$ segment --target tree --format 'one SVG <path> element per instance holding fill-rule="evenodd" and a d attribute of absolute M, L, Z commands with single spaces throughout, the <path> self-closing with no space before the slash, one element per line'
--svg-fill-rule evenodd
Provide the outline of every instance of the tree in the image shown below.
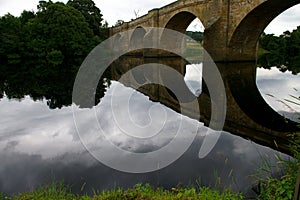
<path fill-rule="evenodd" d="M 108 29 L 108 22 L 105 20 L 104 24 L 101 26 L 101 28 Z"/>
<path fill-rule="evenodd" d="M 287 39 L 287 47 L 288 45 L 287 52 L 287 56 L 289 64 L 289 67 L 292 71 L 295 74 L 300 72 L 300 26 L 298 26 L 297 29 L 293 30 L 289 37 Z"/>
<path fill-rule="evenodd" d="M 186 31 L 186 35 L 192 38 L 192 39 L 201 43 L 203 40 L 203 32 L 201 32 L 195 31 L 197 32 L 191 31 Z"/>
<path fill-rule="evenodd" d="M 20 19 L 22 25 L 24 25 L 32 19 L 35 18 L 36 15 L 35 14 L 33 11 L 28 11 L 24 10 L 21 14 Z"/>
<path fill-rule="evenodd" d="M 40 2 L 39 0 L 39 5 L 37 5 L 37 8 L 39 12 L 46 11 L 47 7 L 52 4 L 54 3 L 50 0 L 48 2 L 43 0 L 41 0 Z"/>
<path fill-rule="evenodd" d="M 259 56 L 258 60 L 258 64 L 264 68 L 268 68 L 276 66 L 282 71 L 289 70 L 296 74 L 300 72 L 300 26 L 297 29 L 291 32 L 290 31 L 286 31 L 278 37 L 273 34 L 267 34 L 263 33 L 259 41 L 259 46 L 265 53 Z"/>
<path fill-rule="evenodd" d="M 123 24 L 124 22 L 124 20 L 117 20 L 117 23 L 116 21 L 115 26 L 119 26 Z"/>
<path fill-rule="evenodd" d="M 75 56 L 85 56 L 91 49 L 94 46 L 93 41 L 93 33 L 89 26 L 80 12 L 72 7 L 64 5 L 63 3 L 47 3 L 43 2 L 39 7 L 43 7 L 44 8 L 37 12 L 37 16 L 28 23 L 27 24 L 27 29 L 30 41 L 28 43 L 29 52 L 33 52 L 33 55 L 40 57 L 48 56 L 54 52 L 61 52 L 63 57 L 67 58 L 71 58 Z"/>
<path fill-rule="evenodd" d="M 134 14 L 135 18 L 138 18 L 139 17 L 140 9 L 136 10 L 134 10 Z"/>
<path fill-rule="evenodd" d="M 93 31 L 95 35 L 99 35 L 99 30 L 102 24 L 102 15 L 99 8 L 96 6 L 93 0 L 69 0 L 67 4 L 68 5 L 74 8 L 80 12 L 84 17 L 89 26 Z"/>
<path fill-rule="evenodd" d="M 21 24 L 20 19 L 8 13 L 4 16 L 0 18 L 0 46 L 0 57 L 7 58 L 15 59 L 20 57 L 21 46 L 22 46 L 20 38 L 21 30 Z"/>
<path fill-rule="evenodd" d="M 40 1 L 38 6 L 38 11 L 35 13 L 31 11 L 23 11 L 20 17 L 15 17 L 10 14 L 0 17 L 0 57 L 1 61 L 0 88 L 0 99 L 6 93 L 7 97 L 21 99 L 26 95 L 30 95 L 34 100 L 47 99 L 47 103 L 51 109 L 72 104 L 72 93 L 73 85 L 76 74 L 83 59 L 100 40 L 101 35 L 94 35 L 86 19 L 80 11 L 63 3 L 48 1 Z M 100 82 L 99 87 L 96 92 L 96 101 L 100 101 L 100 97 L 105 91 L 105 85 Z M 107 24 L 99 30 L 107 30 Z M 104 83 L 104 79 L 100 80 Z"/>

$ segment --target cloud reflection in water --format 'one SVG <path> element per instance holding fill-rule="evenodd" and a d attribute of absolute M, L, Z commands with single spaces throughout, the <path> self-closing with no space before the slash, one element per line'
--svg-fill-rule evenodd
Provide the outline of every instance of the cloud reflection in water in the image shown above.
<path fill-rule="evenodd" d="M 71 107 L 65 107 L 61 109 L 49 110 L 46 102 L 38 101 L 34 102 L 28 96 L 21 102 L 4 98 L 0 101 L 0 125 L 0 158 L 1 162 L 0 169 L 0 191 L 11 193 L 24 191 L 53 179 L 63 179 L 68 183 L 72 184 L 75 191 L 79 192 L 82 185 L 86 181 L 85 192 L 92 192 L 92 188 L 100 190 L 106 188 L 112 188 L 116 185 L 125 187 L 129 187 L 139 182 L 149 182 L 154 185 L 163 186 L 169 188 L 180 183 L 187 184 L 197 179 L 201 179 L 201 184 L 214 186 L 216 180 L 215 171 L 220 176 L 222 186 L 231 186 L 234 191 L 248 191 L 253 181 L 247 176 L 254 173 L 261 160 L 261 155 L 268 155 L 271 161 L 275 162 L 273 157 L 274 151 L 225 132 L 223 132 L 219 141 L 211 153 L 203 159 L 198 159 L 198 152 L 203 140 L 206 127 L 201 123 L 178 114 L 168 108 L 164 107 L 168 120 L 158 136 L 140 143 L 135 142 L 125 135 L 119 127 L 114 122 L 110 106 L 111 92 L 114 87 L 122 85 L 117 82 L 113 82 L 109 90 L 95 109 L 100 124 L 105 132 L 109 134 L 109 139 L 124 149 L 136 152 L 148 152 L 160 148 L 165 145 L 171 140 L 178 129 L 178 120 L 182 118 L 182 124 L 186 133 L 190 133 L 191 127 L 196 125 L 200 126 L 195 140 L 192 145 L 184 155 L 171 165 L 155 172 L 140 174 L 132 174 L 124 173 L 111 169 L 96 161 L 86 150 L 79 140 L 74 123 Z M 147 110 L 152 106 L 159 103 L 150 102 L 147 96 L 135 92 L 131 99 L 135 102 L 130 108 L 133 120 L 139 119 L 138 124 L 147 125 L 150 121 Z M 84 124 L 80 124 L 86 132 L 86 136 L 95 134 L 96 126 L 90 124 L 89 118 L 85 118 Z M 118 92 L 119 96 L 118 100 L 119 112 L 124 112 L 122 108 L 122 94 L 132 89 L 123 87 Z M 154 121 L 160 121 L 160 115 L 154 114 Z M 142 133 L 149 136 L 151 129 L 148 133 Z M 84 112 L 84 110 L 78 110 L 75 112 Z"/>

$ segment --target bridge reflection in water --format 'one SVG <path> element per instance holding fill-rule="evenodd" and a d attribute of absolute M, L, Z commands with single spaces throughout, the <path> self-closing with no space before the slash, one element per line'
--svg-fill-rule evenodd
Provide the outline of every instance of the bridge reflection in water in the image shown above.
<path fill-rule="evenodd" d="M 146 58 L 154 54 L 145 49 L 138 53 L 132 51 L 143 48 L 154 48 L 148 44 L 157 44 L 164 47 L 167 42 L 171 50 L 181 49 L 182 42 L 181 37 L 176 38 L 164 31 L 159 34 L 153 31 L 153 27 L 168 30 L 173 30 L 183 34 L 194 19 L 198 18 L 204 26 L 203 47 L 216 63 L 224 82 L 227 100 L 227 109 L 224 129 L 234 134 L 242 136 L 284 152 L 289 152 L 288 148 L 289 134 L 298 130 L 296 124 L 282 117 L 270 108 L 263 99 L 256 86 L 256 74 L 257 44 L 261 34 L 268 24 L 281 13 L 291 7 L 300 3 L 299 0 L 282 1 L 278 0 L 252 0 L 220 1 L 210 0 L 206 1 L 198 0 L 179 0 L 160 8 L 150 10 L 147 14 L 136 19 L 118 26 L 110 28 L 110 36 L 115 37 L 113 45 L 117 50 L 116 46 L 121 45 L 121 49 L 125 49 L 133 55 L 144 55 L 144 57 L 123 57 L 114 63 L 113 79 L 118 79 L 121 74 L 136 66 L 146 63 L 160 63 L 172 67 L 183 75 L 185 71 L 185 62 L 179 58 L 160 58 L 164 55 L 158 54 L 159 58 Z M 150 97 L 154 101 L 158 101 L 175 110 L 180 111 L 178 102 L 168 90 L 160 85 L 143 86 L 139 90 Z M 214 114 L 211 110 L 213 102 L 210 97 L 209 89 L 204 82 L 201 95 L 197 98 L 200 106 L 200 120 L 207 125 Z M 211 69 L 204 64 L 203 71 L 204 75 Z M 198 116 L 190 112 L 190 117 Z M 177 55 L 182 55 L 179 50 Z"/>
<path fill-rule="evenodd" d="M 289 135 L 295 131 L 299 130 L 295 123 L 283 117 L 273 110 L 263 99 L 256 85 L 256 62 L 243 62 L 223 63 L 216 63 L 222 77 L 224 83 L 227 99 L 227 105 L 226 118 L 223 130 L 228 131 L 233 134 L 246 138 L 258 143 L 286 153 L 290 153 L 288 148 L 289 140 Z M 113 62 L 111 66 L 112 80 L 119 80 L 123 74 L 138 66 L 149 63 L 159 63 L 170 67 L 176 70 L 183 75 L 181 85 L 185 85 L 186 95 L 195 95 L 195 90 L 193 94 L 185 82 L 184 77 L 186 73 L 186 66 L 188 63 L 180 57 L 151 57 L 135 56 L 124 55 Z M 161 85 L 153 84 L 149 84 L 143 85 L 148 78 L 139 73 L 139 76 L 133 77 L 133 79 L 123 79 L 122 83 L 127 86 L 131 86 L 131 82 L 135 81 L 143 86 L 138 89 L 141 92 L 148 96 L 153 101 L 157 101 L 178 112 L 181 110 L 178 100 L 171 90 Z M 211 122 L 212 106 L 212 101 L 206 84 L 203 80 L 202 85 L 201 93 L 197 98 L 200 109 L 200 115 L 190 110 L 187 115 L 192 118 L 199 120 L 207 126 Z M 203 63 L 203 74 L 206 74 L 207 66 Z"/>

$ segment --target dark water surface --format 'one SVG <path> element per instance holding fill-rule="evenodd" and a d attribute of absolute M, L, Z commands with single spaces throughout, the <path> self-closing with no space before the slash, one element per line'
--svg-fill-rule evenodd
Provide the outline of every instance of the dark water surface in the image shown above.
<path fill-rule="evenodd" d="M 92 193 L 93 189 L 98 190 L 114 188 L 116 186 L 129 187 L 140 182 L 148 182 L 155 186 L 162 186 L 168 188 L 174 187 L 180 183 L 184 185 L 193 184 L 196 180 L 202 185 L 211 186 L 220 189 L 224 187 L 230 187 L 235 191 L 240 191 L 250 195 L 254 195 L 251 189 L 254 184 L 254 179 L 250 176 L 256 173 L 264 158 L 276 166 L 275 153 L 287 158 L 287 156 L 271 149 L 257 144 L 226 132 L 222 132 L 221 136 L 214 149 L 203 159 L 198 159 L 198 153 L 207 129 L 202 123 L 185 117 L 158 103 L 151 102 L 148 97 L 142 94 L 124 86 L 118 82 L 112 81 L 104 96 L 94 109 L 100 123 L 111 141 L 124 149 L 136 152 L 148 152 L 160 148 L 170 141 L 178 127 L 177 120 L 182 120 L 182 131 L 189 133 L 193 131 L 192 127 L 199 126 L 198 132 L 191 133 L 197 135 L 192 145 L 184 155 L 170 165 L 154 172 L 138 174 L 125 173 L 109 168 L 95 159 L 87 150 L 80 140 L 75 126 L 86 127 L 86 134 L 94 135 L 95 125 L 86 119 L 80 124 L 75 124 L 73 116 L 73 110 L 70 102 L 60 106 L 55 106 L 59 99 L 51 100 L 51 96 L 42 97 L 38 94 L 34 102 L 32 92 L 24 96 L 25 92 L 18 97 L 14 95 L 7 96 L 6 91 L 8 87 L 3 84 L 6 89 L 0 102 L 0 191 L 9 194 L 26 191 L 53 180 L 62 180 L 71 185 L 74 192 L 83 192 Z M 299 107 L 287 103 L 288 106 L 277 101 L 279 99 L 290 98 L 290 95 L 300 95 L 300 75 L 293 75 L 289 72 L 282 73 L 275 68 L 269 69 L 258 69 L 257 82 L 260 91 L 265 99 L 274 109 L 288 117 L 296 119 L 298 115 L 294 112 L 300 112 Z M 167 115 L 167 119 L 161 132 L 165 137 L 150 141 L 142 144 L 135 143 L 124 136 L 122 128 L 115 121 L 112 111 L 111 98 L 117 95 L 116 104 L 120 113 L 125 112 L 130 108 L 131 118 L 142 126 L 148 124 L 150 120 L 148 113 L 150 108 L 158 108 L 152 110 L 152 123 L 161 122 Z M 201 78 L 188 75 L 186 80 L 195 94 L 201 92 Z M 129 104 L 124 96 L 133 92 Z M 81 112 L 81 109 L 75 107 L 75 112 Z M 55 80 L 49 80 L 52 85 L 56 84 Z M 67 83 L 72 86 L 72 79 Z M 162 108 L 165 114 L 160 113 Z M 43 87 L 42 83 L 36 85 Z M 64 94 L 58 92 L 57 96 Z M 111 152 L 105 152 L 108 156 Z M 55 87 L 53 90 L 58 91 Z"/>

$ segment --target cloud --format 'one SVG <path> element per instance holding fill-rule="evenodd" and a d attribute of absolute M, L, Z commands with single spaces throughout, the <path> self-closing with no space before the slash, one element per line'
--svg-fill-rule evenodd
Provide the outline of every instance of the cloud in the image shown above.
<path fill-rule="evenodd" d="M 119 20 L 129 21 L 136 18 L 135 13 L 136 11 L 139 17 L 140 16 L 141 16 L 148 13 L 148 11 L 153 9 L 155 8 L 159 8 L 168 4 L 175 1 L 176 0 L 153 0 L 149 1 L 131 0 L 127 2 L 129 3 L 119 3 L 121 2 L 117 0 L 105 1 L 100 1 L 96 0 L 95 2 L 101 10 L 103 15 L 103 18 L 108 21 L 110 25 L 114 25 L 118 19 Z"/>
<path fill-rule="evenodd" d="M 9 100 L 5 98 L 0 101 L 0 115 L 5 116 L 0 121 L 1 126 L 0 127 L 0 146 L 10 147 L 10 143 L 14 141 L 18 144 L 13 146 L 15 150 L 26 153 L 39 152 L 45 157 L 53 157 L 59 152 L 73 151 L 73 149 L 77 149 L 82 145 L 78 139 L 73 121 L 71 109 L 65 107 L 61 109 L 50 110 L 48 109 L 45 101 L 40 101 L 34 102 L 28 96 L 20 102 L 15 100 Z M 4 143 L 8 142 L 8 144 Z"/>
<path fill-rule="evenodd" d="M 0 101 L 1 127 L 7 127 L 3 130 L 11 130 L 10 134 L 5 134 L 0 143 L 0 157 L 1 161 L 0 172 L 0 191 L 10 193 L 23 192 L 55 179 L 60 180 L 64 179 L 67 184 L 71 184 L 74 191 L 80 193 L 81 186 L 86 183 L 84 192 L 93 194 L 93 190 L 111 189 L 120 186 L 126 188 L 140 182 L 148 182 L 155 186 L 173 187 L 180 183 L 185 185 L 200 179 L 201 185 L 214 186 L 216 179 L 216 173 L 221 177 L 222 185 L 226 187 L 231 186 L 234 191 L 239 191 L 249 192 L 252 182 L 247 176 L 255 172 L 256 164 L 261 161 L 261 155 L 274 156 L 274 151 L 225 132 L 223 132 L 220 139 L 215 147 L 209 155 L 203 159 L 198 159 L 198 153 L 207 129 L 201 125 L 198 130 L 198 135 L 192 145 L 185 154 L 168 167 L 151 173 L 133 174 L 119 172 L 108 167 L 95 160 L 83 147 L 79 141 L 71 138 L 76 133 L 71 127 L 73 118 L 70 106 L 60 110 L 49 110 L 44 102 L 34 102 L 27 97 L 22 102 L 9 101 L 5 98 Z M 143 142 L 133 142 L 126 137 L 122 136 L 122 132 L 113 120 L 109 105 L 112 89 L 120 83 L 114 82 L 99 105 L 102 109 L 97 107 L 96 112 L 98 119 L 104 130 L 108 131 L 111 140 L 116 141 L 122 148 L 139 152 L 149 152 L 161 147 L 172 137 L 172 133 L 176 131 L 178 119 L 182 117 L 173 111 L 167 111 L 169 115 L 168 120 L 161 132 L 166 136 Z M 144 116 L 148 108 L 155 103 L 149 101 L 143 94 L 136 93 L 134 98 L 137 102 L 133 115 Z M 96 130 L 89 115 L 85 115 L 84 108 L 81 112 L 83 120 L 83 129 L 87 137 L 97 134 Z M 197 121 L 183 117 L 183 131 L 188 134 Z M 133 90 L 124 86 L 118 89 L 119 94 L 123 94 Z M 27 120 L 23 123 L 2 123 L 15 120 L 17 118 Z M 120 95 L 118 99 L 118 104 L 123 105 L 125 98 Z M 121 105 L 119 112 L 124 112 L 125 107 Z M 113 159 L 111 152 L 103 152 Z M 24 130 L 15 135 L 14 130 Z M 275 162 L 272 157 L 270 162 Z"/>
<path fill-rule="evenodd" d="M 165 168 L 152 173 L 134 174 L 119 172 L 109 168 L 93 159 L 88 152 L 74 153 L 66 153 L 50 159 L 42 158 L 37 151 L 35 154 L 29 154 L 7 150 L 0 152 L 1 161 L 0 174 L 0 191 L 8 193 L 13 193 L 27 191 L 32 188 L 36 188 L 41 184 L 47 183 L 53 180 L 63 180 L 68 184 L 72 185 L 73 191 L 80 193 L 81 186 L 86 183 L 85 191 L 93 195 L 93 189 L 100 190 L 107 189 L 111 189 L 116 186 L 126 188 L 140 182 L 147 182 L 155 186 L 163 186 L 167 188 L 175 187 L 179 183 L 186 185 L 190 183 L 195 183 L 196 180 L 200 180 L 201 185 L 214 187 L 216 179 L 216 173 L 221 179 L 222 186 L 227 187 L 231 186 L 234 192 L 249 192 L 252 185 L 252 180 L 248 178 L 248 174 L 254 174 L 257 166 L 262 162 L 262 156 L 267 156 L 271 163 L 275 163 L 272 150 L 224 132 L 221 137 L 217 145 L 209 155 L 203 159 L 199 160 L 197 156 L 203 137 L 198 137 L 190 148 L 184 155 L 171 165 Z"/>
<path fill-rule="evenodd" d="M 280 35 L 285 31 L 287 30 L 292 31 L 298 27 L 296 26 L 300 26 L 300 5 L 297 5 L 293 7 L 280 14 L 280 15 L 271 22 L 265 30 L 266 33 L 270 34 L 272 33 L 276 35 Z"/>
<path fill-rule="evenodd" d="M 292 112 L 292 113 L 296 112 L 300 113 L 300 108 L 296 104 L 290 103 L 283 99 L 295 100 L 289 95 L 293 95 L 299 98 L 300 94 L 300 81 L 299 83 L 300 74 L 294 75 L 288 71 L 284 73 L 280 72 L 277 68 L 273 67 L 271 70 L 259 68 L 257 70 L 257 85 L 260 92 L 267 103 L 275 110 L 282 113 L 287 112 Z"/>

